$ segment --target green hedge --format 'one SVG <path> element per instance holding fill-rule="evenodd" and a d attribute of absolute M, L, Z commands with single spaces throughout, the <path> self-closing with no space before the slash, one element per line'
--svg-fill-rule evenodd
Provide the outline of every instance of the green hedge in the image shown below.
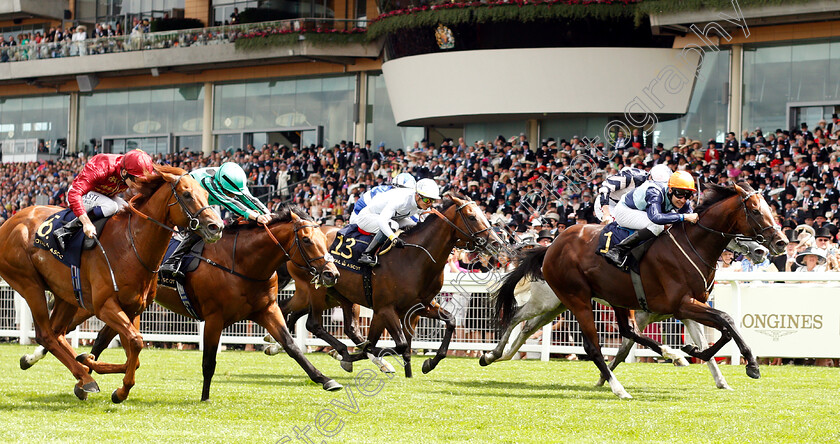
<path fill-rule="evenodd" d="M 305 33 L 293 32 L 293 33 L 247 36 L 249 37 L 239 37 L 235 42 L 235 49 L 245 51 L 261 50 L 276 47 L 291 46 L 296 44 L 301 41 L 299 36 L 304 36 L 306 41 L 316 46 L 331 45 L 341 45 L 367 42 L 366 33 L 325 33 L 311 32 Z"/>
<path fill-rule="evenodd" d="M 383 18 L 369 24 L 367 33 L 370 40 L 375 39 L 385 34 L 394 33 L 409 29 L 434 27 L 440 24 L 451 26 L 467 23 L 512 22 L 529 22 L 562 19 L 579 19 L 592 18 L 602 20 L 628 19 L 633 17 L 634 10 L 632 5 L 615 4 L 590 4 L 586 5 L 572 4 L 525 4 L 521 5 L 513 4 L 487 6 L 476 6 L 465 8 L 451 8 L 421 11 L 410 14 L 398 15 Z"/>

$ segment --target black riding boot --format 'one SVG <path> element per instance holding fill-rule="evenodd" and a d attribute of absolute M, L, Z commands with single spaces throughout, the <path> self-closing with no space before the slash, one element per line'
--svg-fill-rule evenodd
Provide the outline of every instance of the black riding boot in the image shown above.
<path fill-rule="evenodd" d="M 189 252 L 196 243 L 201 240 L 201 236 L 192 232 L 190 235 L 179 244 L 168 259 L 160 266 L 160 272 L 165 276 L 170 276 L 179 279 L 183 278 L 184 274 L 178 270 L 181 261 L 187 252 Z"/>
<path fill-rule="evenodd" d="M 77 216 L 76 218 L 56 230 L 54 234 L 56 241 L 61 251 L 65 251 L 66 244 L 69 240 L 78 230 L 82 228 L 83 224 L 81 220 Z"/>
<path fill-rule="evenodd" d="M 383 233 L 379 232 L 374 237 L 368 246 L 359 259 L 359 263 L 373 267 L 377 262 L 375 256 L 375 254 L 378 248 L 387 237 Z"/>
<path fill-rule="evenodd" d="M 651 239 L 656 237 L 656 234 L 645 228 L 637 231 L 623 240 L 622 242 L 610 248 L 608 252 L 604 256 L 607 260 L 618 267 L 623 267 L 626 261 L 628 253 L 634 248 L 646 240 Z"/>

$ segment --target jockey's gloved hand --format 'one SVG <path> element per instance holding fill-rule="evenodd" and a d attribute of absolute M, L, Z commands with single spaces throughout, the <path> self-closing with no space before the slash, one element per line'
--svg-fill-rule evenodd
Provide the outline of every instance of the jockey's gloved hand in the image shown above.
<path fill-rule="evenodd" d="M 392 240 L 392 242 L 393 246 L 397 248 L 404 248 L 405 246 L 405 242 L 400 238 L 397 237 Z"/>

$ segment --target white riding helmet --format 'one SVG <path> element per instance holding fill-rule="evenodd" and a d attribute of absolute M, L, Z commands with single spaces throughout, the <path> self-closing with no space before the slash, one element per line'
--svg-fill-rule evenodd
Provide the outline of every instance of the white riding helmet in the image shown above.
<path fill-rule="evenodd" d="M 409 173 L 401 173 L 393 179 L 392 184 L 398 187 L 408 188 L 412 189 L 416 188 L 416 181 L 414 177 Z"/>
<path fill-rule="evenodd" d="M 667 165 L 663 164 L 659 164 L 650 169 L 650 179 L 656 182 L 663 183 L 667 183 L 672 173 L 672 171 Z"/>
<path fill-rule="evenodd" d="M 420 195 L 432 199 L 438 200 L 441 198 L 439 188 L 435 181 L 431 179 L 425 178 L 417 181 L 416 188 L 416 192 Z"/>

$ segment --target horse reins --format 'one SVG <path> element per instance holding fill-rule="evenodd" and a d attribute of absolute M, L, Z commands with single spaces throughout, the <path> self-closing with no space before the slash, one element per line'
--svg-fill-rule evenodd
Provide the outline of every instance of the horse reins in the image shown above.
<path fill-rule="evenodd" d="M 461 217 L 466 227 L 470 230 L 470 234 L 461 229 L 438 210 L 432 207 L 428 211 L 428 212 L 436 215 L 464 236 L 468 238 L 467 243 L 471 242 L 475 245 L 476 249 L 485 249 L 487 244 L 486 240 L 477 236 L 482 233 L 491 229 L 491 226 L 478 231 L 473 232 L 471 225 L 462 212 L 463 209 L 473 203 L 473 201 L 469 201 L 456 208 L 456 211 Z"/>
<path fill-rule="evenodd" d="M 303 266 L 294 261 L 291 255 L 276 238 L 266 224 L 261 224 L 272 240 L 284 253 L 291 263 L 300 269 L 304 270 L 308 270 L 313 277 L 317 278 L 318 273 L 317 268 L 312 265 L 312 262 L 323 259 L 328 263 L 333 261 L 332 257 L 328 252 L 321 256 L 314 258 L 309 258 L 302 246 L 299 239 L 298 231 L 305 228 L 319 229 L 319 225 L 309 224 L 299 225 L 295 224 L 294 229 L 294 242 L 296 247 L 306 264 Z"/>

